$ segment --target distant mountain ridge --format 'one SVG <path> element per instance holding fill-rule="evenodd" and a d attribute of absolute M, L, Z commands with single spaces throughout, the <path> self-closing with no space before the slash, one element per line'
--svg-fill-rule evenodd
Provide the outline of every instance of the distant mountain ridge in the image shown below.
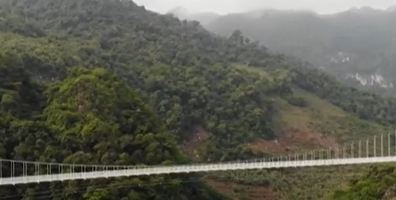
<path fill-rule="evenodd" d="M 203 24 L 201 25 L 206 25 L 222 15 L 216 13 L 210 12 L 191 13 L 188 9 L 181 7 L 177 7 L 173 9 L 167 12 L 169 14 L 171 14 L 178 18 L 182 20 L 193 20 L 198 21 Z"/>
<path fill-rule="evenodd" d="M 396 21 L 396 5 L 384 10 L 367 7 L 354 8 L 334 14 L 319 14 L 312 11 L 302 10 L 288 10 L 260 9 L 242 13 L 236 13 L 225 15 L 220 15 L 213 13 L 192 13 L 183 8 L 177 8 L 169 11 L 178 18 L 198 21 L 210 31 L 223 36 L 229 36 L 238 29 L 251 40 L 257 40 L 271 50 L 290 55 L 309 62 L 318 68 L 337 76 L 341 81 L 355 87 L 367 89 L 378 93 L 395 94 L 396 75 L 396 28 L 389 25 Z"/>
<path fill-rule="evenodd" d="M 317 67 L 337 76 L 341 80 L 349 85 L 367 89 L 381 93 L 394 94 L 396 81 L 394 74 L 396 74 L 396 26 L 391 26 L 396 20 L 396 11 L 395 6 L 385 10 L 380 10 L 368 7 L 361 7 L 334 14 L 321 15 L 310 11 L 290 11 L 266 10 L 220 16 L 204 26 L 209 30 L 217 34 L 228 36 L 237 29 L 241 30 L 248 38 L 258 41 L 270 49 L 308 61 Z"/>

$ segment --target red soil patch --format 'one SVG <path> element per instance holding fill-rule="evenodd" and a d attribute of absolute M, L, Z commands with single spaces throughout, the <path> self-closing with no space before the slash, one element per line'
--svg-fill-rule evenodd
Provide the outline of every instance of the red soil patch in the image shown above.
<path fill-rule="evenodd" d="M 192 134 L 193 134 L 189 141 L 185 141 L 184 140 L 183 145 L 180 146 L 181 150 L 189 156 L 194 160 L 199 160 L 200 158 L 198 151 L 197 153 L 197 148 L 204 142 L 209 138 L 210 138 L 211 134 L 205 130 L 202 126 L 197 126 L 193 132 Z"/>
<path fill-rule="evenodd" d="M 251 200 L 283 200 L 283 199 L 280 194 L 275 191 L 271 188 L 270 187 L 258 186 L 251 186 L 245 185 L 229 182 L 224 182 L 211 179 L 206 179 L 205 182 L 212 187 L 223 194 L 230 197 L 234 200 L 238 200 L 244 198 Z"/>
<path fill-rule="evenodd" d="M 192 138 L 188 143 L 192 144 L 193 145 L 194 145 L 201 142 L 206 140 L 210 137 L 210 133 L 205 130 L 202 126 L 197 126 L 194 131 L 193 133 L 193 137 Z"/>
<path fill-rule="evenodd" d="M 269 141 L 259 138 L 255 140 L 251 143 L 249 145 L 252 150 L 257 152 L 274 153 L 285 153 L 291 151 L 295 149 L 308 148 L 316 148 L 320 147 L 325 148 L 334 147 L 338 144 L 334 138 L 326 136 L 321 133 L 313 131 L 304 130 L 300 130 L 295 128 L 283 128 L 276 132 L 280 133 L 277 139 Z"/>
<path fill-rule="evenodd" d="M 298 142 L 298 143 L 315 146 L 319 146 L 324 148 L 333 147 L 337 144 L 336 139 L 322 134 L 322 133 L 314 131 L 315 130 L 301 130 L 293 128 L 287 128 L 289 129 L 285 129 L 281 132 L 285 133 L 284 135 L 285 139 L 289 140 L 294 143 Z"/>
<path fill-rule="evenodd" d="M 258 152 L 275 153 L 282 153 L 287 151 L 287 147 L 288 145 L 282 140 L 276 140 L 268 141 L 260 138 L 258 139 L 257 139 L 248 145 L 254 151 Z"/>

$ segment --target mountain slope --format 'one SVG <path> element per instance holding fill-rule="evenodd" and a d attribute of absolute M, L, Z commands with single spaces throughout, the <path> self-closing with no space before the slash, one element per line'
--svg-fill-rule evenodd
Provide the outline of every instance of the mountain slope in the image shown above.
<path fill-rule="evenodd" d="M 367 120 L 359 119 L 356 115 L 349 113 L 326 100 L 318 97 L 319 93 L 310 87 L 305 87 L 305 90 L 295 84 L 292 89 L 293 95 L 285 99 L 281 98 L 274 99 L 274 110 L 277 111 L 274 117 L 272 125 L 273 129 L 276 134 L 276 139 L 272 140 L 265 140 L 257 138 L 250 143 L 249 147 L 256 152 L 264 152 L 275 155 L 289 155 L 297 152 L 305 152 L 309 149 L 317 149 L 330 147 L 336 148 L 345 142 L 356 141 L 360 139 L 365 139 L 375 134 L 388 132 L 387 128 L 371 121 L 377 120 L 374 117 Z M 233 193 L 236 198 L 239 197 L 253 200 L 264 199 L 322 199 L 326 194 L 347 183 L 350 177 L 361 174 L 367 170 L 365 166 L 359 167 L 354 166 L 350 167 L 341 166 L 343 167 L 331 167 L 310 169 L 259 170 L 217 173 L 209 176 L 208 183 L 226 194 Z M 322 84 L 326 85 L 330 88 L 336 89 L 337 87 L 316 74 L 316 79 L 324 82 L 313 84 L 323 90 Z M 358 91 L 354 94 L 350 93 L 355 99 L 356 102 L 363 103 L 362 99 L 356 98 L 362 95 Z M 338 94 L 342 95 L 341 102 L 348 104 L 348 99 L 338 89 Z M 362 104 L 359 109 L 365 108 L 370 109 L 370 104 Z M 223 185 L 229 184 L 230 181 L 234 183 L 232 187 L 225 188 Z M 378 105 L 373 105 L 373 108 L 378 109 L 380 104 L 388 106 L 378 101 Z M 332 94 L 328 89 L 323 91 Z M 253 69 L 256 72 L 261 70 Z"/>
<path fill-rule="evenodd" d="M 279 58 L 269 55 L 265 49 L 241 40 L 241 35 L 229 40 L 214 36 L 195 23 L 182 22 L 172 17 L 162 16 L 146 11 L 129 1 L 98 1 L 94 0 L 76 1 L 52 1 L 40 0 L 36 2 L 19 0 L 14 2 L 15 8 L 22 15 L 13 15 L 5 13 L 6 17 L 4 24 L 8 24 L 7 32 L 3 32 L 1 44 L 10 53 L 16 55 L 37 80 L 48 81 L 63 77 L 66 69 L 77 65 L 88 67 L 102 66 L 116 73 L 130 85 L 138 89 L 143 97 L 165 121 L 166 125 L 179 141 L 188 139 L 189 133 L 199 126 L 209 129 L 218 138 L 212 140 L 218 148 L 233 149 L 239 138 L 251 139 L 258 131 L 263 138 L 274 137 L 267 124 L 272 111 L 268 94 L 278 89 L 280 83 L 267 84 L 268 80 L 258 80 L 254 74 L 248 74 L 233 67 L 230 62 L 247 62 L 265 66 L 272 62 L 280 66 Z M 42 35 L 32 36 L 14 29 L 17 25 L 24 28 L 35 27 Z M 234 131 L 235 140 L 223 141 L 224 135 Z M 239 151 L 233 151 L 227 159 L 231 159 L 237 155 Z M 212 153 L 213 157 L 222 157 L 224 153 Z M 13 6 L 5 1 L 3 6 Z M 67 11 L 61 9 L 65 6 L 71 9 Z M 239 121 L 242 115 L 246 117 L 244 121 Z M 221 84 L 217 83 L 220 79 L 225 81 Z M 231 87 L 236 90 L 227 90 Z M 248 101 L 251 105 L 245 106 Z M 268 116 L 262 118 L 256 116 Z M 46 10 L 42 10 L 44 5 Z"/>
<path fill-rule="evenodd" d="M 356 199 L 369 200 L 373 199 L 378 200 L 391 200 L 395 198 L 395 167 L 385 165 L 387 166 L 373 167 L 365 174 L 360 177 L 355 179 L 351 181 L 348 187 L 343 188 L 332 193 L 333 194 L 327 198 L 329 199 L 341 199 L 339 200 L 348 199 Z"/>
<path fill-rule="evenodd" d="M 234 30 L 239 29 L 250 39 L 259 41 L 268 48 L 309 61 L 315 66 L 335 75 L 345 83 L 378 92 L 394 93 L 394 87 L 395 81 L 393 76 L 396 63 L 395 56 L 396 40 L 395 36 L 396 30 L 392 25 L 396 18 L 396 13 L 391 10 L 381 11 L 367 8 L 353 9 L 348 11 L 332 15 L 320 15 L 304 11 L 296 12 L 268 10 L 226 15 L 213 20 L 206 28 L 211 31 L 226 36 L 231 35 Z"/>
<path fill-rule="evenodd" d="M 22 119 L 13 113 L 12 107 L 5 105 L 10 109 L 1 111 L 1 157 L 6 159 L 29 160 L 60 163 L 80 163 L 89 164 L 146 165 L 183 163 L 185 160 L 178 150 L 171 136 L 164 128 L 153 113 L 132 90 L 110 73 L 102 69 L 87 70 L 77 68 L 70 72 L 67 78 L 48 87 L 45 92 L 38 93 L 45 97 L 42 102 L 45 106 L 41 114 Z M 222 199 L 223 197 L 201 186 L 199 182 L 195 183 L 181 183 L 179 179 L 174 176 L 153 176 L 147 177 L 111 180 L 73 181 L 62 183 L 45 183 L 38 186 L 5 187 L 0 191 L 1 196 L 13 199 L 26 198 L 69 199 L 118 199 L 122 198 L 135 199 Z M 8 79 L 7 83 L 0 84 L 0 88 L 4 89 L 11 84 L 16 84 L 20 81 L 26 83 L 16 90 L 27 94 L 25 86 L 33 90 L 42 88 L 35 86 L 31 86 L 31 80 L 16 68 L 2 65 L 1 69 L 14 73 L 15 78 L 6 73 L 1 73 L 0 80 Z M 8 163 L 2 163 L 2 175 L 10 174 Z M 35 99 L 28 99 L 25 103 L 35 105 Z M 127 189 L 119 190 L 120 185 L 124 187 L 129 184 Z M 8 100 L 6 92 L 2 98 Z M 160 181 L 169 183 L 163 184 L 158 185 Z M 18 167 L 16 173 L 22 173 Z M 153 187 L 149 184 L 157 185 Z"/>

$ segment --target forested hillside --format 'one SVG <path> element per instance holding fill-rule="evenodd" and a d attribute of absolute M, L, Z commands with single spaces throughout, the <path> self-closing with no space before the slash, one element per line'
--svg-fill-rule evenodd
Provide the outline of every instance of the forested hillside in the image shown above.
<path fill-rule="evenodd" d="M 211 144 L 215 148 L 234 148 L 239 138 L 247 141 L 258 134 L 264 138 L 275 137 L 269 126 L 272 111 L 270 95 L 283 90 L 287 91 L 282 82 L 268 79 L 260 79 L 257 74 L 250 73 L 242 69 L 236 69 L 232 63 L 251 63 L 257 66 L 266 66 L 274 68 L 274 73 L 284 68 L 278 58 L 268 54 L 265 48 L 245 42 L 240 34 L 228 39 L 213 36 L 196 23 L 183 21 L 149 12 L 129 1 L 98 1 L 94 0 L 74 1 L 17 1 L 3 1 L 3 25 L 7 30 L 2 32 L 1 43 L 5 51 L 16 56 L 36 80 L 46 82 L 63 76 L 66 69 L 76 66 L 81 66 L 90 68 L 99 66 L 113 71 L 133 87 L 138 89 L 144 100 L 148 102 L 164 121 L 166 125 L 179 141 L 186 140 L 197 127 L 208 128 L 216 137 Z M 221 158 L 223 153 L 213 150 L 210 158 Z M 29 27 L 39 33 L 33 35 Z M 241 154 L 238 149 L 230 154 Z"/>
<path fill-rule="evenodd" d="M 89 70 L 78 68 L 72 70 L 66 78 L 45 88 L 33 82 L 30 78 L 11 58 L 2 56 L 0 65 L 1 117 L 1 133 L 0 152 L 1 158 L 61 163 L 136 165 L 173 164 L 187 162 L 178 150 L 174 140 L 147 105 L 143 103 L 139 96 L 132 90 L 110 73 L 100 68 Z M 42 199 L 44 195 L 48 199 L 137 199 L 222 199 L 220 195 L 204 189 L 199 182 L 189 183 L 182 183 L 186 178 L 180 179 L 168 176 L 158 177 L 149 177 L 112 180 L 74 181 L 61 183 L 41 184 L 35 187 L 3 187 L 0 191 L 0 197 L 10 199 Z M 9 174 L 9 168 L 3 164 L 2 175 Z"/>
<path fill-rule="evenodd" d="M 346 141 L 386 130 L 387 126 L 395 122 L 394 110 L 396 101 L 346 87 L 327 75 L 295 61 L 286 60 L 284 56 L 272 54 L 264 47 L 252 42 L 237 31 L 227 38 L 216 36 L 207 31 L 196 22 L 180 21 L 172 16 L 156 14 L 125 0 L 0 0 L 0 61 L 1 128 L 0 154 L 2 158 L 74 163 L 109 163 L 134 165 L 143 164 L 163 164 L 193 162 L 209 162 L 261 158 L 272 154 L 291 153 L 307 148 L 333 146 Z M 181 175 L 177 176 L 161 176 L 115 180 L 45 184 L 26 190 L 22 186 L 3 189 L 4 196 L 23 195 L 27 199 L 39 198 L 34 192 L 50 190 L 47 199 L 217 199 L 223 198 L 199 181 L 203 175 Z M 266 176 L 271 172 L 261 171 L 258 175 L 248 171 L 245 175 L 217 173 L 204 177 L 206 182 L 218 189 L 218 181 L 235 181 L 236 176 L 239 181 L 235 184 L 252 185 L 266 188 L 265 193 L 273 192 L 288 199 L 322 197 L 325 188 L 329 189 L 338 179 L 327 178 L 333 183 L 323 182 L 321 188 L 299 188 L 310 185 L 311 180 L 299 179 L 300 185 L 293 184 L 278 173 L 273 174 L 269 180 Z M 247 183 L 253 174 L 257 178 L 254 182 Z M 132 187 L 120 189 L 119 185 L 127 185 Z"/>
<path fill-rule="evenodd" d="M 257 40 L 270 49 L 308 61 L 317 67 L 337 76 L 341 81 L 355 87 L 367 89 L 373 92 L 390 94 L 394 95 L 396 81 L 394 77 L 396 66 L 395 54 L 396 50 L 396 29 L 392 25 L 396 19 L 396 12 L 392 9 L 383 11 L 370 8 L 361 8 L 330 15 L 321 15 L 306 11 L 288 11 L 266 10 L 235 14 L 231 14 L 215 18 L 205 26 L 209 30 L 228 37 L 234 30 L 239 29 L 251 40 Z"/>

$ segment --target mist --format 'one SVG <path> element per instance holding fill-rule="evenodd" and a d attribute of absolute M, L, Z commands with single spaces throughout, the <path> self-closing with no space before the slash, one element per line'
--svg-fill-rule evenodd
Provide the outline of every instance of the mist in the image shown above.
<path fill-rule="evenodd" d="M 346 1 L 342 0 L 293 0 L 295 1 L 287 0 L 243 0 L 245 1 L 237 0 L 134 0 L 138 5 L 142 5 L 150 10 L 161 13 L 165 13 L 177 7 L 185 8 L 190 12 L 213 12 L 219 14 L 223 14 L 245 12 L 253 10 L 263 9 L 267 8 L 285 10 L 310 10 L 322 14 L 327 14 L 339 12 L 353 8 L 368 7 L 379 9 L 385 9 L 396 4 L 395 0 L 383 0 L 379 1 L 367 0 L 350 0 Z"/>

